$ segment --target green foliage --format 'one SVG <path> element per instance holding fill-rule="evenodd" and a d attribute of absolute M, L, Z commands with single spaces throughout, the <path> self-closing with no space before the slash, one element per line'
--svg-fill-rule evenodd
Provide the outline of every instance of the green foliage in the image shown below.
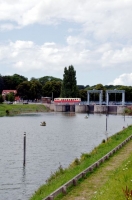
<path fill-rule="evenodd" d="M 10 111 L 9 113 L 9 110 L 6 110 L 6 115 L 9 115 Z"/>
<path fill-rule="evenodd" d="M 0 74 L 0 94 L 2 94 L 2 91 L 4 87 L 3 78 Z"/>
<path fill-rule="evenodd" d="M 80 161 L 83 161 L 91 157 L 92 156 L 91 153 L 82 153 L 81 158 L 80 156 Z"/>
<path fill-rule="evenodd" d="M 130 107 L 131 108 L 128 107 L 126 108 L 125 108 L 124 112 L 129 115 L 131 115 L 132 113 L 132 108 Z"/>
<path fill-rule="evenodd" d="M 49 183 L 53 181 L 51 180 L 57 179 L 55 178 L 63 174 L 64 174 L 64 173 L 66 169 L 62 169 L 64 168 L 60 165 L 58 169 L 59 170 L 57 170 L 53 173 L 51 173 L 51 175 L 46 181 L 46 183 Z"/>
<path fill-rule="evenodd" d="M 30 97 L 28 97 L 32 100 L 37 99 L 41 99 L 42 87 L 42 86 L 40 82 L 36 80 L 32 80 L 31 82 L 30 80 Z"/>
<path fill-rule="evenodd" d="M 73 66 L 72 65 L 67 68 L 66 67 L 64 68 L 63 81 L 59 78 L 57 78 L 50 76 L 44 76 L 40 78 L 38 78 L 32 77 L 30 81 L 25 77 L 17 74 L 15 74 L 11 76 L 4 76 L 0 75 L 0 95 L 2 92 L 2 90 L 14 90 L 18 88 L 19 88 L 19 96 L 23 98 L 24 99 L 39 99 L 41 95 L 42 96 L 52 96 L 52 94 L 54 94 L 54 98 L 59 96 L 64 97 L 79 97 L 83 100 L 81 101 L 86 101 L 87 99 L 86 91 L 95 89 L 98 90 L 103 90 L 103 101 L 105 101 L 105 91 L 108 90 L 115 90 L 113 89 L 120 90 L 125 90 L 125 101 L 131 101 L 132 97 L 132 86 L 114 85 L 106 85 L 104 86 L 100 83 L 96 85 L 90 86 L 88 85 L 84 87 L 83 85 L 75 85 L 77 84 L 76 77 L 76 71 L 75 71 Z M 115 97 L 116 97 L 116 101 L 121 101 L 122 97 L 122 94 L 118 93 L 114 94 L 110 94 L 109 96 L 109 100 L 111 101 L 115 101 Z M 39 92 L 37 88 L 40 86 L 33 85 L 28 87 L 28 84 L 25 85 L 25 89 L 21 89 L 22 84 L 24 87 L 25 82 L 30 82 L 28 83 L 35 82 L 39 82 L 41 86 L 40 90 Z M 97 94 L 91 94 L 91 99 L 97 100 L 98 102 L 99 98 L 99 95 Z M 46 86 L 46 82 L 47 84 L 48 82 L 55 82 L 55 84 L 53 83 L 54 84 L 51 83 L 51 86 Z M 51 90 L 48 91 L 47 88 Z M 60 87 L 61 84 L 61 89 Z M 43 91 L 42 89 L 43 86 Z"/>
<path fill-rule="evenodd" d="M 30 81 L 25 81 L 18 85 L 17 90 L 17 95 L 20 96 L 23 100 L 27 100 L 31 99 L 29 100 L 40 99 L 41 97 L 42 85 L 38 82 L 40 81 L 34 80 Z"/>
<path fill-rule="evenodd" d="M 3 86 L 4 84 L 3 89 L 8 90 L 12 90 L 16 89 L 18 85 L 24 81 L 28 81 L 26 80 L 28 79 L 22 76 L 17 74 L 12 75 L 14 76 L 5 76 L 1 77 L 3 78 Z"/>
<path fill-rule="evenodd" d="M 17 90 L 17 95 L 21 97 L 23 100 L 27 100 L 30 99 L 30 92 L 31 82 L 27 81 L 26 81 L 22 82 L 22 83 L 18 85 Z"/>
<path fill-rule="evenodd" d="M 78 89 L 80 90 L 85 89 L 84 85 L 77 85 Z"/>
<path fill-rule="evenodd" d="M 0 95 L 0 104 L 3 103 L 4 100 L 1 94 Z"/>
<path fill-rule="evenodd" d="M 42 88 L 42 96 L 47 97 L 45 96 L 50 97 L 52 97 L 52 94 L 54 98 L 59 97 L 60 96 L 61 84 L 63 84 L 59 81 L 52 80 L 54 81 L 49 81 L 45 83 L 45 84 Z"/>
<path fill-rule="evenodd" d="M 76 71 L 75 71 L 73 66 L 72 65 L 67 68 L 66 66 L 64 69 L 63 80 L 61 90 L 61 97 L 66 98 L 78 97 L 79 94 L 78 91 L 76 77 Z"/>
<path fill-rule="evenodd" d="M 69 166 L 69 168 L 72 168 L 78 165 L 80 165 L 80 159 L 76 158 L 75 159 Z"/>
<path fill-rule="evenodd" d="M 87 101 L 87 91 L 85 89 L 81 89 L 80 91 L 79 89 L 79 97 L 80 97 L 82 101 Z"/>
<path fill-rule="evenodd" d="M 14 102 L 13 101 L 15 100 L 15 96 L 13 92 L 9 92 L 11 93 L 6 94 L 6 101 Z"/>
<path fill-rule="evenodd" d="M 104 90 L 104 86 L 100 83 L 96 85 L 95 88 L 97 90 Z"/>
<path fill-rule="evenodd" d="M 45 105 L 37 104 L 23 104 L 25 105 L 21 104 L 1 104 L 0 107 L 0 115 L 1 117 L 7 115 L 7 114 L 11 116 L 16 115 L 21 113 L 34 112 L 48 112 L 49 110 L 50 109 L 44 106 Z"/>
<path fill-rule="evenodd" d="M 59 78 L 57 78 L 50 76 L 45 76 L 38 79 L 38 80 L 42 85 L 43 86 L 49 81 L 61 82 L 63 81 Z"/>

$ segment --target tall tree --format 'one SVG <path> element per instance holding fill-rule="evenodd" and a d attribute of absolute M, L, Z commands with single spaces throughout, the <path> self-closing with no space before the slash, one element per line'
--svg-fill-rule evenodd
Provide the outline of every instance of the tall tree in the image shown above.
<path fill-rule="evenodd" d="M 53 80 L 54 81 L 49 81 L 45 83 L 45 84 L 42 88 L 42 94 L 44 97 L 48 96 L 46 97 L 51 97 L 55 98 L 60 96 L 61 86 L 61 81 L 57 81 Z"/>
<path fill-rule="evenodd" d="M 78 91 L 76 77 L 76 71 L 75 71 L 73 66 L 72 65 L 67 68 L 66 66 L 64 69 L 63 80 L 61 90 L 61 97 L 67 98 L 78 97 Z"/>

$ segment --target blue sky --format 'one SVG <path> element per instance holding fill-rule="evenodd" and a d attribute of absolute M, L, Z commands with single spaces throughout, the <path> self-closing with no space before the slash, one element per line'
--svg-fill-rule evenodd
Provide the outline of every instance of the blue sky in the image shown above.
<path fill-rule="evenodd" d="M 119 84 L 130 86 L 132 85 L 132 27 L 132 1 L 130 0 L 81 0 L 55 0 L 57 1 L 49 0 L 28 0 L 0 0 L 0 73 L 2 76 L 7 75 L 12 75 L 16 73 L 24 76 L 29 79 L 33 77 L 38 78 L 45 76 L 53 76 L 63 79 L 64 67 L 68 67 L 69 65 L 73 65 L 76 71 L 77 85 L 95 85 L 99 83 L 106 85 L 112 84 L 115 85 L 121 85 Z"/>

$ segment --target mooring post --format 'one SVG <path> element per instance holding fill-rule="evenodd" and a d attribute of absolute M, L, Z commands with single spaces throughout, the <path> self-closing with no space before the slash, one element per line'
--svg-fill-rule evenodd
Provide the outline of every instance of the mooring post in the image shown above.
<path fill-rule="evenodd" d="M 106 114 L 106 132 L 107 130 L 107 112 Z"/>
<path fill-rule="evenodd" d="M 25 166 L 26 160 L 26 133 L 24 131 L 24 153 L 23 162 L 23 166 Z"/>

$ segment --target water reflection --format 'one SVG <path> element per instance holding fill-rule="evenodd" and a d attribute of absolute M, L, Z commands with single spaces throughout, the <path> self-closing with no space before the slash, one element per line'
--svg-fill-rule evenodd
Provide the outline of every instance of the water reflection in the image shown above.
<path fill-rule="evenodd" d="M 64 113 L 34 113 L 32 114 L 25 114 L 13 117 L 6 117 L 0 118 L 1 130 L 0 153 L 0 200 L 10 199 L 11 200 L 28 200 L 37 188 L 41 185 L 47 180 L 51 173 L 57 170 L 60 165 L 63 167 L 67 167 L 76 157 L 80 157 L 81 153 L 89 152 L 106 138 L 106 116 L 101 114 L 97 115 L 93 114 L 89 114 L 88 119 L 84 119 L 86 114 Z M 124 120 L 124 116 L 112 115 L 108 115 L 107 130 L 109 136 L 122 129 L 123 126 L 127 127 L 126 126 L 132 123 L 132 118 L 125 116 L 125 122 Z M 23 135 L 26 131 L 26 164 L 27 165 L 23 166 Z M 40 121 L 46 121 L 46 126 L 40 126 Z"/>

